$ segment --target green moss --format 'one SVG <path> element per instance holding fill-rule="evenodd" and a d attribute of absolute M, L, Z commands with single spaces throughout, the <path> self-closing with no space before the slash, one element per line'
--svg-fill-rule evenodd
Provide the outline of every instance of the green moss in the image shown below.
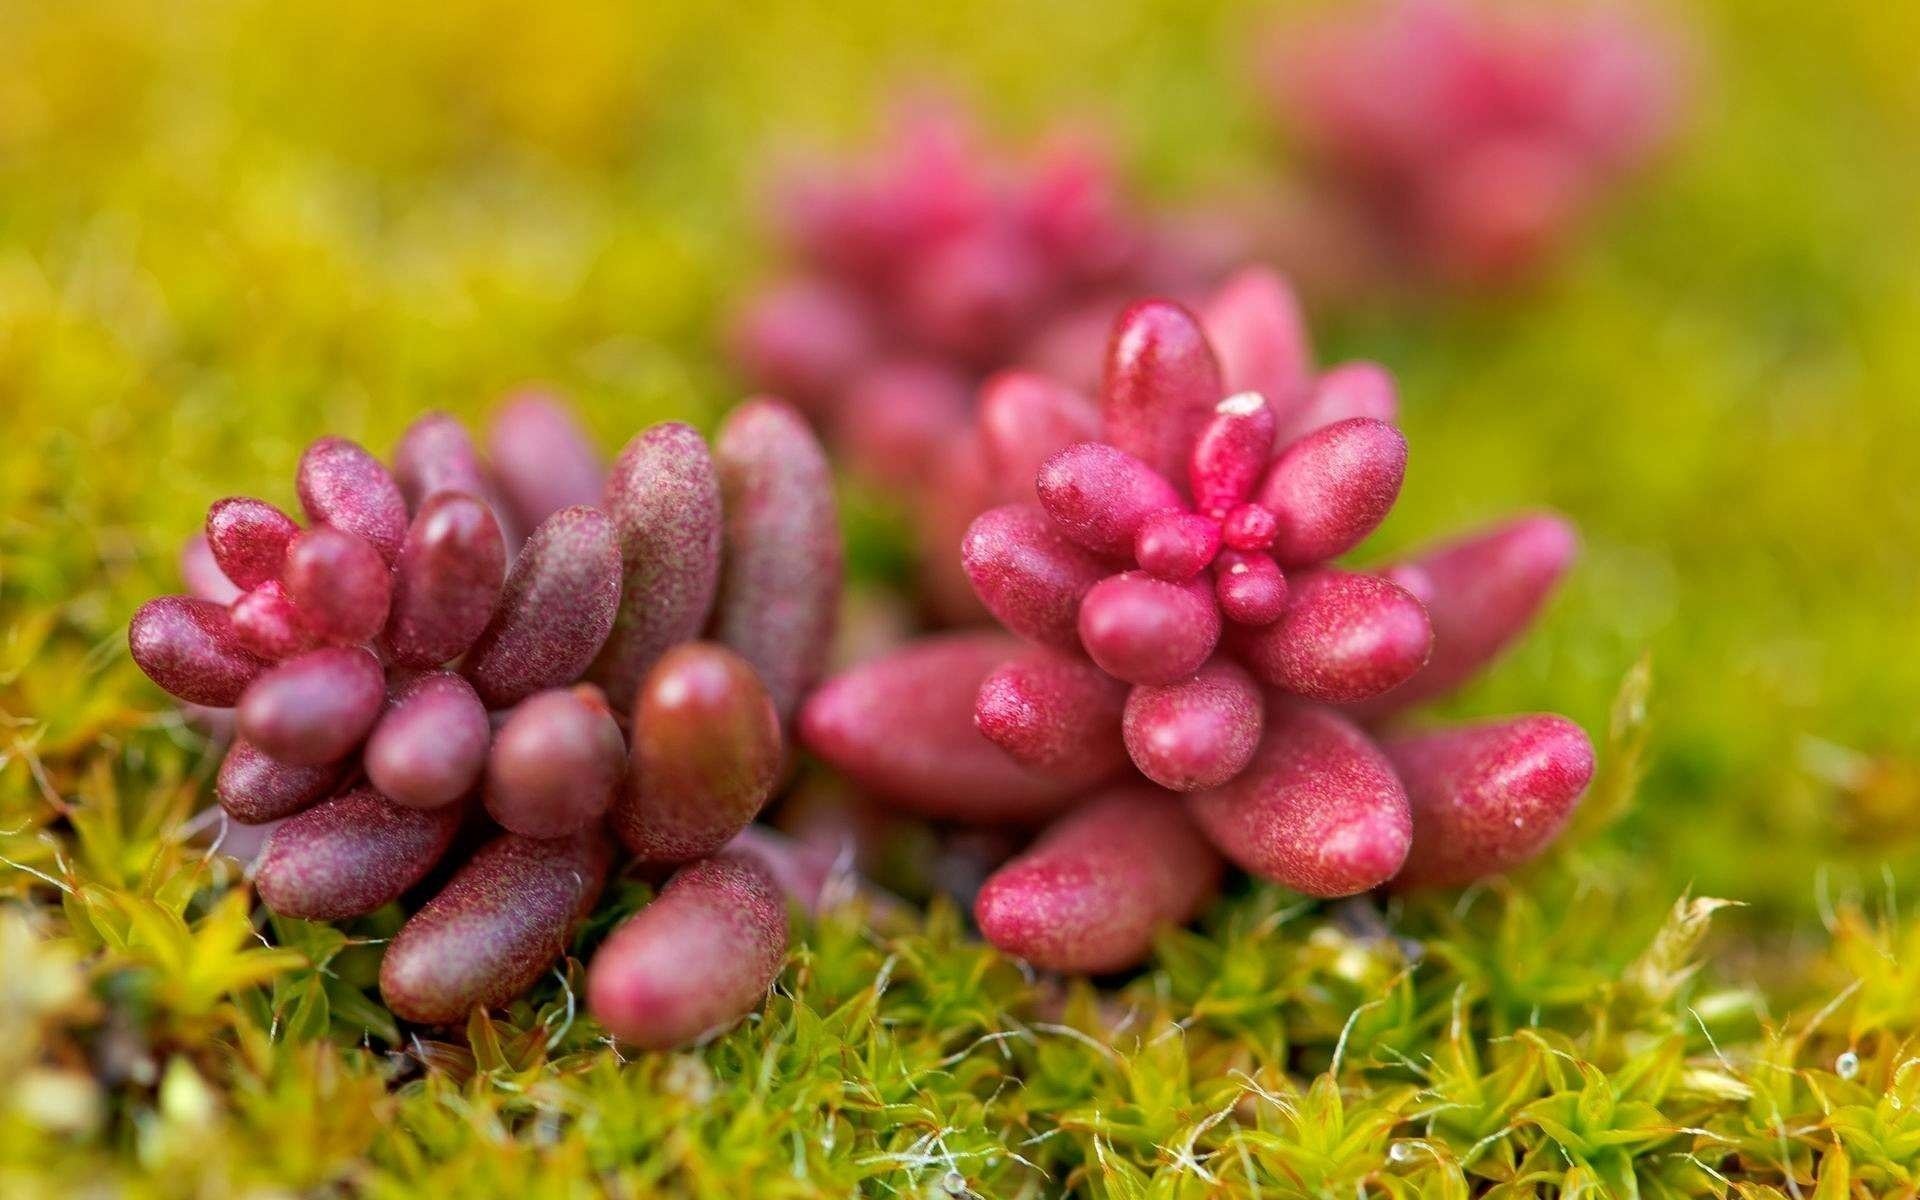
<path fill-rule="evenodd" d="M 1920 927 L 1897 902 L 1920 878 L 1920 656 L 1920 511 L 1909 459 L 1920 427 L 1920 175 L 1913 5 L 1705 0 L 1695 12 L 1706 68 L 1690 140 L 1549 287 L 1504 305 L 1315 314 L 1329 354 L 1380 357 L 1403 377 L 1414 469 L 1383 550 L 1522 504 L 1563 506 L 1587 531 L 1588 558 L 1539 636 L 1453 708 L 1470 713 L 1556 707 L 1613 736 L 1571 849 L 1509 885 L 1377 911 L 1246 888 L 1161 946 L 1149 972 L 1105 987 L 1032 978 L 969 939 L 951 910 L 882 935 L 848 911 L 806 929 L 766 1010 L 708 1047 L 622 1063 L 575 1007 L 576 967 L 505 1015 L 436 1041 L 400 1033 L 372 989 L 387 913 L 342 930 L 260 919 L 229 863 L 206 852 L 209 752 L 124 658 L 124 621 L 141 598 L 172 585 L 172 553 L 212 497 L 244 490 L 286 503 L 299 445 L 332 430 L 384 447 L 424 407 L 476 414 L 517 381 L 546 378 L 575 395 L 605 445 L 666 414 L 706 419 L 737 392 L 711 340 L 720 308 L 762 270 L 750 205 L 766 147 L 859 137 L 889 82 L 926 67 L 981 101 L 995 127 L 1021 134 L 1058 111 L 1105 113 L 1149 192 L 1172 200 L 1258 179 L 1278 159 L 1238 66 L 1258 9 L 1236 3 L 639 5 L 591 0 L 527 14 L 498 0 L 459 13 L 381 2 L 17 4 L 0 16 L 0 1050 L 0 1195 L 749 1196 L 1875 1196 L 1913 1194 L 1920 1151 Z M 862 502 L 855 561 L 874 578 L 905 570 L 890 517 Z M 623 894 L 584 940 L 645 897 Z"/>

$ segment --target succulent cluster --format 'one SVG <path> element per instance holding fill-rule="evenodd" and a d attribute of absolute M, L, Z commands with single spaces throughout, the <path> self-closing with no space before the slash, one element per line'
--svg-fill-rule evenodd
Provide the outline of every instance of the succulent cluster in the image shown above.
<path fill-rule="evenodd" d="M 980 890 L 975 913 L 989 940 L 1042 966 L 1107 970 L 1137 961 L 1157 924 L 1188 919 L 1218 880 L 1221 858 L 1310 895 L 1339 897 L 1383 886 L 1450 886 L 1513 867 L 1539 852 L 1561 828 L 1592 774 L 1592 748 L 1580 728 L 1557 716 L 1529 716 L 1437 733 L 1371 735 L 1362 728 L 1455 687 L 1518 637 L 1569 565 L 1576 547 L 1570 527 L 1554 516 L 1528 516 L 1388 567 L 1360 572 L 1329 565 L 1375 529 L 1397 497 L 1407 460 L 1390 377 L 1371 363 L 1313 372 L 1293 299 L 1279 278 L 1258 270 L 1238 276 L 1200 319 L 1170 300 L 1132 304 L 1114 326 L 1098 405 L 1043 379 L 1003 380 L 984 398 L 978 434 L 1007 491 L 1025 480 L 1033 498 L 981 512 L 958 548 L 978 597 L 1012 634 L 970 631 L 930 637 L 827 681 L 802 707 L 804 744 L 874 796 L 919 814 L 967 822 L 1057 822 Z"/>
<path fill-rule="evenodd" d="M 1184 295 L 1212 280 L 1242 249 L 1225 223 L 1151 219 L 1131 204 L 1116 170 L 1095 138 L 1062 129 L 1023 162 L 989 148 L 955 105 L 924 101 L 900 107 L 890 139 L 863 161 L 812 163 L 790 171 L 773 205 L 795 272 L 752 297 L 733 322 L 734 359 L 756 384 L 792 400 L 815 419 L 842 461 L 863 476 L 938 504 L 948 445 L 968 427 L 976 388 L 986 372 L 1017 362 L 1090 384 L 1107 327 L 1128 298 L 1153 291 Z M 928 557 L 948 557 L 945 545 L 928 545 Z"/>
<path fill-rule="evenodd" d="M 1315 369 L 1297 302 L 1283 279 L 1258 268 L 1236 274 L 1194 314 L 1170 299 L 1136 301 L 1113 324 L 1098 401 L 1034 371 L 1005 371 L 987 382 L 939 498 L 964 529 L 944 542 L 981 605 L 1010 631 L 965 630 L 914 641 L 814 688 L 832 639 L 842 560 L 828 464 L 798 411 L 759 399 L 730 413 L 713 447 L 687 425 L 661 424 L 635 437 L 608 471 L 562 407 L 527 396 L 500 413 L 485 457 L 453 419 L 433 414 L 408 429 L 389 468 L 352 442 L 326 437 L 303 455 L 296 482 L 306 527 L 264 500 L 216 502 L 184 565 L 195 594 L 150 600 L 131 624 L 133 657 L 183 702 L 233 712 L 217 792 L 230 818 L 272 830 L 255 866 L 259 895 L 276 913 L 340 920 L 431 890 L 385 953 L 381 991 L 402 1018 L 439 1025 L 518 995 L 561 953 L 570 929 L 592 906 L 618 850 L 666 888 L 601 947 L 588 972 L 588 1006 L 614 1033 L 641 1046 L 675 1045 L 746 1011 L 777 971 L 785 945 L 784 894 L 811 903 L 827 874 L 820 860 L 751 825 L 782 777 L 790 717 L 807 747 L 871 797 L 918 816 L 1005 830 L 1053 822 L 979 888 L 975 915 L 989 940 L 1044 967 L 1102 972 L 1137 962 L 1157 927 L 1189 918 L 1216 889 L 1225 861 L 1315 896 L 1461 883 L 1523 863 L 1556 835 L 1592 774 L 1592 747 L 1570 721 L 1535 715 L 1423 735 L 1365 730 L 1464 681 L 1523 631 L 1573 558 L 1573 534 L 1557 517 L 1529 516 L 1399 563 L 1362 572 L 1331 565 L 1371 534 L 1397 499 L 1408 457 L 1391 376 L 1370 362 Z"/>
<path fill-rule="evenodd" d="M 1674 131 L 1683 98 L 1680 56 L 1666 33 L 1616 7 L 1574 9 L 1497 7 L 1478 0 L 1390 0 L 1375 8 L 1289 23 L 1277 32 L 1265 74 L 1280 118 L 1301 138 L 1328 193 L 1317 206 L 1322 218 L 1305 222 L 1324 243 L 1332 236 L 1349 259 L 1369 259 L 1443 283 L 1495 289 L 1528 279 L 1559 250 L 1610 188 L 1647 162 Z"/>
<path fill-rule="evenodd" d="M 457 420 L 430 414 L 407 430 L 388 467 L 352 441 L 323 437 L 303 454 L 295 483 L 306 526 L 263 499 L 221 499 L 184 560 L 192 594 L 149 600 L 130 625 L 132 656 L 154 681 L 188 704 L 231 710 L 234 736 L 218 774 L 219 802 L 233 821 L 273 827 L 254 866 L 258 895 L 277 914 L 327 922 L 357 916 L 436 885 L 386 949 L 379 982 L 388 1005 L 404 1019 L 442 1025 L 519 995 L 561 954 L 572 926 L 594 905 L 619 846 L 643 875 L 672 874 L 660 896 L 607 939 L 589 968 L 588 1005 L 612 1032 L 641 1046 L 679 1044 L 748 1010 L 779 968 L 786 940 L 785 905 L 765 838 L 736 841 L 774 791 L 784 762 L 786 719 L 823 667 L 838 604 L 842 552 L 829 468 L 800 414 L 776 401 L 751 400 L 728 415 L 712 447 L 690 426 L 664 423 L 635 436 L 608 470 L 563 407 L 529 395 L 497 415 L 485 458 Z M 455 847 L 476 847 L 456 869 L 448 860 Z"/>

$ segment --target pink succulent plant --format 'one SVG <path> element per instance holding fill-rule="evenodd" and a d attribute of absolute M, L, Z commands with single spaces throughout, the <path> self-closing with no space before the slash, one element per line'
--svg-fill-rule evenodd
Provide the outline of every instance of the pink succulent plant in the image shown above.
<path fill-rule="evenodd" d="M 801 709 L 802 741 L 858 785 L 898 807 L 954 819 L 1061 823 L 986 883 L 977 911 L 986 936 L 1039 965 L 1105 970 L 1143 955 L 1153 920 L 1185 920 L 1199 901 L 1163 881 L 1162 867 L 1196 879 L 1196 843 L 1256 874 L 1316 896 L 1344 896 L 1390 883 L 1441 887 L 1510 868 L 1539 852 L 1563 826 L 1593 770 L 1586 735 L 1561 717 L 1526 717 L 1465 730 L 1378 741 L 1362 727 L 1458 686 L 1524 630 L 1573 559 L 1574 536 L 1559 517 L 1529 516 L 1428 554 L 1364 573 L 1333 565 L 1377 528 L 1397 497 L 1408 459 L 1389 375 L 1371 363 L 1312 370 L 1296 305 L 1278 277 L 1256 270 L 1234 278 L 1199 316 L 1166 299 L 1135 302 L 1115 323 L 1097 406 L 1069 388 L 1027 376 L 1003 376 L 988 387 L 974 436 L 986 492 L 1029 495 L 981 511 L 955 547 L 980 601 L 1024 646 L 970 632 L 925 640 L 829 679 Z M 1076 864 L 1123 845 L 1138 887 Z M 1193 832 L 1139 837 L 1107 826 L 1172 821 Z"/>
<path fill-rule="evenodd" d="M 863 161 L 814 163 L 789 175 L 776 197 L 777 231 L 794 263 L 791 274 L 752 297 L 735 316 L 730 338 L 734 359 L 756 385 L 792 400 L 812 417 L 842 460 L 863 476 L 937 506 L 944 481 L 938 468 L 951 442 L 971 425 L 974 393 L 987 371 L 1019 362 L 1090 385 L 1106 329 L 1128 296 L 1156 290 L 1186 295 L 1205 285 L 1242 251 L 1231 228 L 1216 220 L 1201 238 L 1197 225 L 1151 217 L 1131 201 L 1111 160 L 1094 138 L 1062 130 L 1022 161 L 989 146 L 955 105 L 926 101 L 901 106 L 890 138 Z M 948 587 L 933 598 L 976 613 L 962 589 Z"/>
<path fill-rule="evenodd" d="M 1265 70 L 1276 111 L 1302 142 L 1326 195 L 1315 205 L 1331 219 L 1308 222 L 1325 237 L 1343 230 L 1350 257 L 1383 259 L 1382 267 L 1440 284 L 1495 290 L 1532 279 L 1560 252 L 1609 193 L 1644 166 L 1674 134 L 1684 105 L 1683 56 L 1670 32 L 1618 5 L 1504 7 L 1482 0 L 1384 0 L 1377 5 L 1282 25 L 1273 36 Z"/>
<path fill-rule="evenodd" d="M 423 1024 L 450 1024 L 519 995 L 546 971 L 595 901 L 620 849 L 644 871 L 680 873 L 588 971 L 595 1012 L 614 1032 L 644 1046 L 678 1044 L 738 1017 L 760 998 L 784 959 L 787 915 L 771 878 L 812 880 L 814 903 L 823 873 L 767 834 L 732 847 L 777 789 L 793 707 L 824 670 L 840 597 L 841 538 L 826 454 L 799 413 L 779 401 L 752 399 L 726 416 L 714 446 L 686 424 L 664 423 L 637 435 L 609 471 L 567 410 L 545 396 L 521 395 L 496 415 L 489 461 L 454 418 L 432 413 L 410 427 L 388 466 L 346 439 L 321 438 L 302 457 L 296 484 L 307 526 L 260 499 L 219 500 L 182 561 L 193 596 L 162 596 L 143 605 L 130 624 L 131 655 L 154 681 L 185 703 L 232 711 L 233 739 L 218 774 L 218 800 L 233 822 L 270 827 L 253 867 L 260 899 L 282 916 L 331 921 L 359 917 L 414 892 L 470 829 L 487 840 L 404 925 L 382 960 L 381 991 L 396 1015 Z"/>

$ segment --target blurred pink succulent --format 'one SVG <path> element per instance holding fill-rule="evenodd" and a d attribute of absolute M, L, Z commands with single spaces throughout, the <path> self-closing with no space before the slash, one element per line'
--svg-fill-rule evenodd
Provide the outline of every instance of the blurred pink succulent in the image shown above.
<path fill-rule="evenodd" d="M 1114 327 L 1098 404 L 1032 374 L 1000 375 L 985 391 L 973 435 L 960 446 L 977 463 L 978 494 L 1004 498 L 972 519 L 956 549 L 980 601 L 1023 645 L 1000 634 L 964 633 L 928 638 L 827 681 L 803 707 L 798 727 L 807 746 L 876 798 L 922 815 L 972 822 L 1060 821 L 983 886 L 975 911 L 989 939 L 1044 966 L 1099 971 L 1138 960 L 1156 923 L 1186 920 L 1209 893 L 1219 857 L 1314 896 L 1348 895 L 1382 885 L 1449 886 L 1507 869 L 1537 854 L 1562 827 L 1593 770 L 1587 736 L 1564 718 L 1531 715 L 1467 729 L 1377 740 L 1362 728 L 1455 687 L 1505 649 L 1531 621 L 1573 559 L 1574 535 L 1559 517 L 1527 516 L 1425 555 L 1363 574 L 1330 565 L 1372 533 L 1396 500 L 1407 462 L 1390 375 L 1371 363 L 1312 369 L 1296 303 L 1280 278 L 1259 269 L 1237 275 L 1196 315 L 1171 300 L 1145 299 L 1127 308 Z"/>
<path fill-rule="evenodd" d="M 1560 251 L 1606 194 L 1650 159 L 1674 133 L 1683 105 L 1683 59 L 1670 33 L 1618 7 L 1498 6 L 1478 0 L 1392 0 L 1366 9 L 1282 26 L 1264 65 L 1271 95 L 1283 121 L 1301 138 L 1331 196 L 1318 207 L 1343 210 L 1350 241 L 1356 212 L 1367 252 L 1428 281 L 1482 288 L 1510 286 L 1532 277 Z"/>
<path fill-rule="evenodd" d="M 845 460 L 872 478 L 918 491 L 926 486 L 926 470 L 948 440 L 969 423 L 973 392 L 985 371 L 1015 363 L 1042 363 L 1090 383 L 1104 331 L 1127 296 L 1151 290 L 1185 294 L 1225 266 L 1216 229 L 1208 240 L 1151 219 L 1132 204 L 1110 158 L 1094 138 L 1060 131 L 1022 161 L 988 146 L 954 105 L 924 102 L 901 106 L 889 139 L 864 160 L 813 163 L 789 175 L 776 197 L 776 229 L 793 259 L 793 273 L 754 296 L 736 316 L 731 336 L 734 356 L 755 384 L 793 400 L 815 418 Z"/>

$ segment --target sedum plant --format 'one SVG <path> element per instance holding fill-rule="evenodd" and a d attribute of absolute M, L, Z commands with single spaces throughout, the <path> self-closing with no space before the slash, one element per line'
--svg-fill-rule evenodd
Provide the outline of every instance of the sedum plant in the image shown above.
<path fill-rule="evenodd" d="M 323 437 L 302 455 L 296 482 L 305 524 L 261 499 L 219 500 L 184 558 L 191 593 L 146 602 L 129 627 L 130 650 L 145 673 L 184 703 L 229 712 L 233 735 L 216 786 L 226 816 L 266 834 L 252 871 L 259 896 L 276 915 L 323 922 L 360 917 L 409 896 L 426 896 L 387 947 L 378 973 L 381 996 L 400 1018 L 445 1026 L 516 998 L 549 968 L 595 903 L 616 859 L 665 884 L 659 900 L 610 937 L 589 968 L 588 1005 L 609 1031 L 640 1046 L 680 1045 L 754 1007 L 783 962 L 787 934 L 781 844 L 764 836 L 734 844 L 777 788 L 789 715 L 823 668 L 838 605 L 842 553 L 830 475 L 821 449 L 799 414 L 776 400 L 751 400 L 728 414 L 712 447 L 692 427 L 668 422 L 640 433 L 608 469 L 562 406 L 526 395 L 497 415 L 486 458 L 453 418 L 429 414 L 406 431 L 388 467 L 351 441 Z"/>
<path fill-rule="evenodd" d="M 776 192 L 775 231 L 793 265 L 787 275 L 750 296 L 735 314 L 729 336 L 734 361 L 754 384 L 791 399 L 817 422 L 839 459 L 857 475 L 902 495 L 922 512 L 929 606 L 948 618 L 976 617 L 979 611 L 946 550 L 948 496 L 967 484 L 953 477 L 951 446 L 970 426 L 977 387 L 988 373 L 1016 362 L 1079 381 L 1095 368 L 1106 329 L 1129 297 L 1147 292 L 1198 293 L 1240 252 L 1238 225 L 1216 218 L 1204 223 L 1151 215 L 1133 198 L 1097 139 L 1061 128 L 1024 154 L 988 143 L 957 105 L 923 100 L 898 106 L 889 137 L 865 155 L 850 161 L 814 160 L 787 172 Z"/>
<path fill-rule="evenodd" d="M 1558 257 L 1611 193 L 1644 168 L 1673 136 L 1682 114 L 1685 80 L 1679 48 L 1667 30 L 1622 6 L 1529 7 L 1465 0 L 1388 0 L 1358 9 L 1287 22 L 1274 31 L 1263 70 L 1276 115 L 1299 139 L 1307 156 L 1310 193 L 1304 224 L 1317 258 L 1343 257 L 1349 275 L 1359 263 L 1415 283 L 1482 290 L 1507 289 L 1537 277 Z"/>
<path fill-rule="evenodd" d="M 1461 684 L 1523 632 L 1573 560 L 1574 534 L 1557 516 L 1529 515 L 1388 566 L 1362 571 L 1332 564 L 1373 532 L 1398 495 L 1407 460 L 1389 376 L 1367 363 L 1313 371 L 1293 300 L 1278 277 L 1255 271 L 1235 279 L 1201 319 L 1171 300 L 1138 301 L 1115 323 L 1097 406 L 1067 387 L 1031 377 L 1003 377 L 983 399 L 977 437 L 1003 495 L 1028 485 L 1031 496 L 978 514 L 956 550 L 981 601 L 1008 631 L 938 634 L 856 667 L 822 685 L 801 710 L 800 736 L 811 749 L 875 797 L 918 814 L 966 822 L 1053 824 L 980 889 L 974 913 L 989 940 L 1041 966 L 1101 972 L 1139 962 L 1159 925 L 1190 919 L 1213 892 L 1221 860 L 1309 895 L 1337 898 L 1377 887 L 1453 887 L 1521 865 L 1562 829 L 1594 771 L 1588 736 L 1567 719 L 1539 714 L 1432 732 L 1400 730 L 1392 718 Z"/>

